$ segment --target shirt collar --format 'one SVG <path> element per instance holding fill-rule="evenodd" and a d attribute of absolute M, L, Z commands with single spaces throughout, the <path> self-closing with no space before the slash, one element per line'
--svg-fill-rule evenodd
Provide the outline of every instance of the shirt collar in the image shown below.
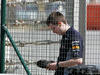
<path fill-rule="evenodd" d="M 63 38 L 68 37 L 71 31 L 74 29 L 72 25 L 66 32 L 64 36 L 63 34 Z"/>

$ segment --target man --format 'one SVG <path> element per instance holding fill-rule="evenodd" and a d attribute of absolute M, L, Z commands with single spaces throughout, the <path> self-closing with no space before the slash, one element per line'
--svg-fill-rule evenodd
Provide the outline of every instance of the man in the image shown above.
<path fill-rule="evenodd" d="M 65 19 L 65 17 L 59 12 L 55 12 L 51 13 L 47 19 L 46 23 L 48 27 L 49 26 L 53 32 L 54 33 L 61 35 L 62 35 L 61 45 L 59 53 L 59 56 L 57 62 L 53 63 L 50 63 L 47 67 L 46 69 L 53 70 L 55 70 L 55 74 L 53 75 L 68 75 L 68 72 L 67 67 L 75 66 L 81 64 L 82 64 L 83 58 L 82 60 L 83 54 L 83 41 L 82 37 L 79 32 L 78 32 L 72 27 L 70 27 Z"/>

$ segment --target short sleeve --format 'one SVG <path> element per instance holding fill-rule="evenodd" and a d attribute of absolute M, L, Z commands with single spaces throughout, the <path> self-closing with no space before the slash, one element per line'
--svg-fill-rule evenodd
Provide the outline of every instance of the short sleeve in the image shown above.
<path fill-rule="evenodd" d="M 79 40 L 73 40 L 71 43 L 72 55 L 73 58 L 78 58 L 82 57 L 81 45 Z"/>

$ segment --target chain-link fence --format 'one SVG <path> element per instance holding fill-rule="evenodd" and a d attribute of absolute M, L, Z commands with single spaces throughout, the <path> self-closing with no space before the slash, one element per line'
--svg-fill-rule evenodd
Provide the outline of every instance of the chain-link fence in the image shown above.
<path fill-rule="evenodd" d="M 89 65 L 94 64 L 92 65 L 99 64 L 100 64 L 99 57 L 100 47 L 99 49 L 100 41 L 100 24 L 98 24 L 100 21 L 99 22 L 100 14 L 99 16 L 100 11 L 100 7 L 99 0 L 97 0 L 96 5 L 94 1 L 94 3 L 89 3 L 93 0 L 86 0 L 86 4 L 83 0 L 83 3 L 82 0 L 7 0 L 6 3 L 6 26 L 8 29 L 17 47 L 29 69 L 32 75 L 54 75 L 54 72 L 56 71 L 49 71 L 45 69 L 42 69 L 36 66 L 34 63 L 35 62 L 41 59 L 46 60 L 52 60 L 57 61 L 57 58 L 59 54 L 60 41 L 62 36 L 54 34 L 46 25 L 46 20 L 50 13 L 55 11 L 59 11 L 60 12 L 65 16 L 67 21 L 70 26 L 74 26 L 74 28 L 82 34 L 84 41 L 84 64 Z M 15 74 L 19 74 L 26 75 L 26 73 L 21 63 L 8 38 L 6 36 L 5 45 L 5 73 Z M 97 15 L 97 16 L 92 15 L 95 17 L 98 17 L 98 19 L 93 19 L 92 21 L 88 20 L 88 15 L 87 13 L 91 14 L 94 11 L 90 10 L 89 12 L 90 7 L 92 10 L 92 6 L 90 5 L 94 5 L 98 6 L 94 8 Z M 98 21 L 98 22 L 92 24 L 94 25 L 88 25 L 88 21 L 93 22 Z M 97 25 L 97 29 L 94 30 L 93 27 L 91 30 L 91 26 L 96 27 Z M 83 4 L 84 8 L 81 7 Z M 89 6 L 89 10 L 88 8 Z"/>

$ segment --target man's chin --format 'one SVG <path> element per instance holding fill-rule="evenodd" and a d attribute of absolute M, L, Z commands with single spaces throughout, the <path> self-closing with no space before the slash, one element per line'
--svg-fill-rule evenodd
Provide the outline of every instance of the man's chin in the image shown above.
<path fill-rule="evenodd" d="M 56 34 L 60 35 L 64 35 L 61 33 L 56 33 Z"/>
<path fill-rule="evenodd" d="M 62 35 L 64 34 L 60 32 L 61 33 L 56 33 L 55 31 L 55 34 Z M 53 33 L 54 33 L 54 32 L 53 31 Z"/>

